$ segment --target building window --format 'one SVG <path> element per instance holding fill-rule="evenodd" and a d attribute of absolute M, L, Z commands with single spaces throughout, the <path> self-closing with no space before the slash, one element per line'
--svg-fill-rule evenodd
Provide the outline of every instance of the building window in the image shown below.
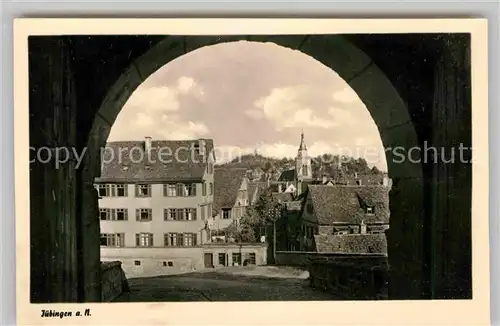
<path fill-rule="evenodd" d="M 136 197 L 151 197 L 151 185 L 149 184 L 139 184 L 135 186 L 136 192 Z"/>
<path fill-rule="evenodd" d="M 197 219 L 197 209 L 195 208 L 173 208 L 169 209 L 164 209 L 164 220 L 182 221 L 183 220 L 189 221 L 193 221 Z"/>
<path fill-rule="evenodd" d="M 248 260 L 249 258 L 249 264 L 255 265 L 256 263 L 256 254 L 254 253 L 249 253 Z"/>
<path fill-rule="evenodd" d="M 207 194 L 207 186 L 205 182 L 203 182 L 202 185 L 202 196 L 206 196 Z"/>
<path fill-rule="evenodd" d="M 197 244 L 197 234 L 193 233 L 186 233 L 184 237 L 184 246 L 189 247 L 196 246 Z"/>
<path fill-rule="evenodd" d="M 128 189 L 126 184 L 116 184 L 115 187 L 115 192 L 117 197 L 127 197 L 128 195 Z"/>
<path fill-rule="evenodd" d="M 140 266 L 141 264 L 141 262 L 139 260 L 135 260 L 134 263 L 135 266 Z"/>
<path fill-rule="evenodd" d="M 222 219 L 230 219 L 231 215 L 230 212 L 231 214 L 231 210 L 229 209 L 223 209 L 222 212 Z"/>
<path fill-rule="evenodd" d="M 212 163 L 208 163 L 208 172 L 209 174 L 213 174 L 213 165 Z"/>
<path fill-rule="evenodd" d="M 204 220 L 206 219 L 206 215 L 207 205 L 201 205 L 200 207 L 201 215 L 201 219 Z"/>
<path fill-rule="evenodd" d="M 208 204 L 207 217 L 210 218 L 212 217 L 212 204 Z"/>
<path fill-rule="evenodd" d="M 146 208 L 142 208 L 140 209 L 136 209 L 136 220 L 139 221 L 151 221 L 152 219 L 152 209 Z"/>
<path fill-rule="evenodd" d="M 163 187 L 164 192 L 164 196 L 169 197 L 175 197 L 177 192 L 176 191 L 176 185 L 174 184 L 165 184 Z"/>
<path fill-rule="evenodd" d="M 313 213 L 313 205 L 312 203 L 308 203 L 307 206 L 307 212 L 309 213 Z"/>
<path fill-rule="evenodd" d="M 180 183 L 176 184 L 166 184 L 163 186 L 164 196 L 169 197 L 189 197 L 196 196 L 196 185 L 195 183 L 185 184 Z"/>
<path fill-rule="evenodd" d="M 367 206 L 365 212 L 367 213 L 365 214 L 372 215 L 374 214 L 374 207 L 370 206 Z"/>
<path fill-rule="evenodd" d="M 116 209 L 116 220 L 120 221 L 124 221 L 128 220 L 128 209 Z"/>
<path fill-rule="evenodd" d="M 111 220 L 112 218 L 112 210 L 107 208 L 100 208 L 100 220 L 104 221 L 105 220 Z"/>
<path fill-rule="evenodd" d="M 303 165 L 303 175 L 307 176 L 309 174 L 308 167 L 307 165 Z"/>
<path fill-rule="evenodd" d="M 153 234 L 151 233 L 137 233 L 136 236 L 136 246 L 139 247 L 153 247 Z"/>
<path fill-rule="evenodd" d="M 124 233 L 116 233 L 112 234 L 101 234 L 100 239 L 100 244 L 101 246 L 112 247 L 123 247 L 125 243 L 124 244 L 124 240 L 125 236 Z"/>
<path fill-rule="evenodd" d="M 218 256 L 218 261 L 219 265 L 221 265 L 225 266 L 226 264 L 226 254 L 224 253 L 219 253 Z"/>
<path fill-rule="evenodd" d="M 239 253 L 232 253 L 232 259 L 233 265 L 237 265 L 235 264 L 241 265 L 241 254 Z"/>
<path fill-rule="evenodd" d="M 110 196 L 110 187 L 106 184 L 99 184 L 97 187 L 99 197 L 106 197 Z"/>
<path fill-rule="evenodd" d="M 177 246 L 177 233 L 168 233 L 164 235 L 164 246 L 168 247 L 173 246 Z"/>
<path fill-rule="evenodd" d="M 210 183 L 209 186 L 209 195 L 213 195 L 213 191 L 214 191 L 213 187 L 213 183 Z"/>
<path fill-rule="evenodd" d="M 163 262 L 163 266 L 173 267 L 173 262 L 171 261 L 167 261 L 169 262 L 165 261 Z"/>
<path fill-rule="evenodd" d="M 192 247 L 197 245 L 197 234 L 193 233 L 168 233 L 164 234 L 164 246 L 167 247 Z"/>

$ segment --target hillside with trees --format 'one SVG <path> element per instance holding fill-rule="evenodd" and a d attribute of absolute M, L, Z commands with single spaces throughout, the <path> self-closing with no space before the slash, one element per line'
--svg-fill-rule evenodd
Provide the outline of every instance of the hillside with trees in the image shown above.
<path fill-rule="evenodd" d="M 337 155 L 329 154 L 322 155 L 310 158 L 314 177 L 320 177 L 323 173 L 332 176 L 339 172 L 339 161 L 342 161 L 341 166 L 342 172 L 350 174 L 356 173 L 361 174 L 383 174 L 377 167 L 369 167 L 367 161 L 363 158 L 354 158 L 343 156 L 342 159 Z M 245 168 L 249 170 L 261 169 L 263 173 L 273 176 L 272 179 L 276 179 L 282 171 L 295 168 L 295 158 L 280 158 L 268 157 L 258 154 L 246 154 L 234 159 L 230 162 L 217 165 L 222 167 Z"/>

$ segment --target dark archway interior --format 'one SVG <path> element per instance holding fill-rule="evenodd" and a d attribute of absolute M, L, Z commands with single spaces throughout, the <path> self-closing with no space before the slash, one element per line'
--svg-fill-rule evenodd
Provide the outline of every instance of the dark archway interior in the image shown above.
<path fill-rule="evenodd" d="M 30 145 L 34 147 L 49 146 L 69 146 L 87 150 L 84 162 L 77 170 L 74 160 L 57 170 L 49 164 L 31 163 L 31 297 L 33 302 L 100 301 L 99 222 L 97 218 L 97 196 L 93 187 L 93 179 L 100 171 L 98 147 L 105 141 L 116 116 L 130 94 L 148 76 L 169 61 L 202 46 L 235 40 L 268 41 L 304 52 L 330 67 L 346 80 L 365 103 L 378 126 L 385 147 L 402 146 L 406 148 L 424 145 L 450 149 L 460 143 L 465 147 L 471 147 L 470 35 L 344 35 L 244 36 L 231 37 L 177 36 L 99 36 L 31 37 L 29 41 L 30 97 Z M 387 235 L 391 278 L 389 295 L 391 299 L 468 298 L 472 297 L 471 254 L 471 200 L 472 166 L 461 162 L 443 164 L 428 162 L 393 164 L 388 154 L 388 169 L 394 185 L 391 194 L 391 229 Z"/>

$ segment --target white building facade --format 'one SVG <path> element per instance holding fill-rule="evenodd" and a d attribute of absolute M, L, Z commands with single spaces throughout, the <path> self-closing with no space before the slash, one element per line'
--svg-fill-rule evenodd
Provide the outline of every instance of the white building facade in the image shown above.
<path fill-rule="evenodd" d="M 99 196 L 101 239 L 101 261 L 121 260 L 127 277 L 147 275 L 160 275 L 190 271 L 203 268 L 203 250 L 202 245 L 210 241 L 207 224 L 212 212 L 214 193 L 214 167 L 213 142 L 209 140 L 179 141 L 153 141 L 147 139 L 143 142 L 116 142 L 108 144 L 114 151 L 132 152 L 132 148 L 142 148 L 153 159 L 133 160 L 133 155 L 122 157 L 119 162 L 110 161 L 103 165 L 101 177 L 96 180 L 96 186 Z M 160 150 L 167 148 L 173 153 L 171 159 L 160 159 Z"/>

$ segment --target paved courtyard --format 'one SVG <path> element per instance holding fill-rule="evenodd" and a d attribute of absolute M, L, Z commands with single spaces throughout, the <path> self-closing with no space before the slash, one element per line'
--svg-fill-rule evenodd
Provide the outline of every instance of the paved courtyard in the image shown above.
<path fill-rule="evenodd" d="M 295 301 L 306 300 L 332 300 L 339 299 L 328 293 L 309 287 L 306 272 L 279 269 L 270 267 L 255 267 L 251 268 L 239 267 L 230 267 L 217 270 L 212 269 L 188 274 L 142 278 L 135 278 L 128 280 L 132 291 L 119 297 L 114 301 L 121 302 L 128 301 L 139 302 L 186 301 L 252 301 L 291 300 Z"/>

